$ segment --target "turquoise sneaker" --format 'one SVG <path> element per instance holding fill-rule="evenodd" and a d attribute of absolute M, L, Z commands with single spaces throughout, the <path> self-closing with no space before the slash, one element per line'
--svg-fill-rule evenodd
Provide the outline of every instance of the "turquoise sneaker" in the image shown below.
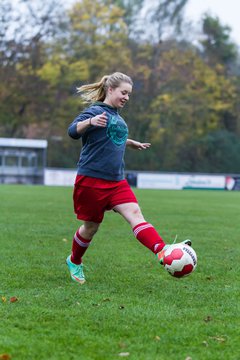
<path fill-rule="evenodd" d="M 66 260 L 66 263 L 69 269 L 72 280 L 79 283 L 80 284 L 84 284 L 85 282 L 85 278 L 83 270 L 83 264 L 77 265 L 71 262 L 71 255 L 69 255 Z"/>
<path fill-rule="evenodd" d="M 166 244 L 162 250 L 156 254 L 156 256 L 160 264 L 163 265 L 163 261 L 165 253 L 165 252 L 170 245 L 171 244 Z M 189 239 L 187 239 L 183 241 L 180 243 L 185 244 L 190 246 L 192 245 L 192 241 Z M 174 242 L 173 245 L 175 242 L 174 240 Z"/>

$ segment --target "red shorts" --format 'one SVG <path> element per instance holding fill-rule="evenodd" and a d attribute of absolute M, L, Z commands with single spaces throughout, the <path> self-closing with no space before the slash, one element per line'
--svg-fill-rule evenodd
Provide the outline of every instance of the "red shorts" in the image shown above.
<path fill-rule="evenodd" d="M 102 222 L 104 215 L 104 211 L 111 210 L 117 205 L 125 203 L 132 203 L 130 202 L 138 203 L 138 202 L 131 188 L 126 180 L 116 181 L 111 181 L 89 177 L 87 176 L 77 175 L 74 186 L 73 198 L 74 204 L 74 210 L 76 214 L 78 219 L 86 221 L 90 221 L 98 223 Z"/>

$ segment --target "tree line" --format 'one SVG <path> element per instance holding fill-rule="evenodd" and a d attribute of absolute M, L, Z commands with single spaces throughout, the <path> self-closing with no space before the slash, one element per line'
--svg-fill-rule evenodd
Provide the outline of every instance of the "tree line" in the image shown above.
<path fill-rule="evenodd" d="M 161 0 L 153 2 L 150 9 L 146 0 L 94 0 L 77 0 L 68 8 L 58 0 L 19 0 L 19 7 L 13 6 L 11 0 L 2 0 L 0 4 L 0 137 L 43 138 L 48 140 L 48 167 L 75 167 L 78 157 L 81 144 L 68 138 L 67 133 L 67 126 L 84 107 L 76 93 L 76 88 L 82 84 L 99 80 L 103 75 L 118 71 L 127 73 L 135 82 L 130 102 L 121 113 L 128 123 L 131 137 L 152 143 L 151 150 L 143 152 L 126 151 L 126 169 L 133 170 L 201 172 L 226 173 L 240 173 L 240 118 L 239 114 L 240 76 L 239 49 L 231 39 L 231 28 L 221 23 L 219 19 L 208 14 L 203 16 L 200 28 L 196 29 L 184 20 L 184 11 L 188 0 Z"/>

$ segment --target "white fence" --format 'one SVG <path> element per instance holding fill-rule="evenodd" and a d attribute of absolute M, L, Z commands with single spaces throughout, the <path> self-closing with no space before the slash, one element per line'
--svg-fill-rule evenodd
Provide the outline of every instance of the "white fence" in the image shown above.
<path fill-rule="evenodd" d="M 76 170 L 55 169 L 53 169 L 45 168 L 44 181 L 44 185 L 53 186 L 73 186 L 76 175 Z"/>
<path fill-rule="evenodd" d="M 201 174 L 196 174 L 162 173 L 127 172 L 131 175 L 131 179 L 134 179 L 133 183 L 137 188 L 148 189 L 171 189 L 175 190 L 192 189 L 202 189 L 225 190 L 240 190 L 240 175 L 223 175 Z M 76 170 L 72 169 L 68 170 L 64 169 L 53 169 L 45 168 L 44 184 L 50 186 L 73 186 L 76 175 Z"/>
<path fill-rule="evenodd" d="M 180 174 L 149 174 L 139 173 L 137 177 L 137 188 L 164 189 L 173 189 L 177 190 L 186 189 L 217 189 L 221 190 L 225 189 L 225 176 L 212 175 Z"/>

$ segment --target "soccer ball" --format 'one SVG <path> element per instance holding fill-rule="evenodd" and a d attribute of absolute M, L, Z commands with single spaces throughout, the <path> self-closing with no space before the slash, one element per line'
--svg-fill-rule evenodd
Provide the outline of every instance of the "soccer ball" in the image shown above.
<path fill-rule="evenodd" d="M 164 267 L 168 272 L 168 273 L 174 277 L 180 278 L 191 274 L 195 269 L 197 265 L 197 257 L 196 253 L 193 248 L 188 245 L 181 243 L 175 244 L 169 246 L 166 250 L 164 255 L 163 262 Z"/>

